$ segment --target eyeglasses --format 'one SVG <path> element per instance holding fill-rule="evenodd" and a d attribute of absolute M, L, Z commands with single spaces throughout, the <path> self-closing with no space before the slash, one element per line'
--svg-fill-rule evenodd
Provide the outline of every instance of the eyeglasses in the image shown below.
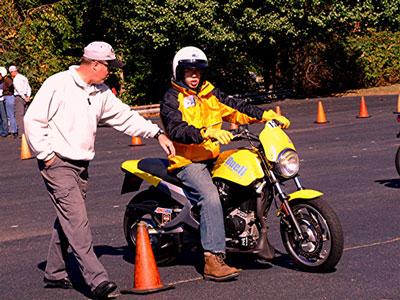
<path fill-rule="evenodd" d="M 105 66 L 109 72 L 112 72 L 111 68 L 109 64 L 103 61 L 95 61 L 98 62 L 100 64 Z"/>

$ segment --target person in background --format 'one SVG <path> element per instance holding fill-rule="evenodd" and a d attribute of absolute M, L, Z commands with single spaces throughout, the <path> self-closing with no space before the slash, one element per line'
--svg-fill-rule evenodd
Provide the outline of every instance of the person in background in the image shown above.
<path fill-rule="evenodd" d="M 6 113 L 9 126 L 8 127 L 8 134 L 12 134 L 14 138 L 17 138 L 18 134 L 17 125 L 15 115 L 15 100 L 14 93 L 13 80 L 7 75 L 7 71 L 5 67 L 0 67 L 0 79 L 3 83 L 3 94 Z"/>
<path fill-rule="evenodd" d="M 23 118 L 27 108 L 30 101 L 31 93 L 31 88 L 28 79 L 23 75 L 19 73 L 17 67 L 13 65 L 9 67 L 9 71 L 13 80 L 14 89 L 15 103 L 15 114 L 17 123 L 18 131 L 18 135 L 21 136 L 24 132 L 24 127 Z"/>
<path fill-rule="evenodd" d="M 40 171 L 56 211 L 56 218 L 50 243 L 44 277 L 45 287 L 62 288 L 73 288 L 72 284 L 68 276 L 64 259 L 69 245 L 78 262 L 83 276 L 96 299 L 106 299 L 115 294 L 118 285 L 111 281 L 105 269 L 94 252 L 92 236 L 85 205 L 88 177 L 88 167 L 95 154 L 94 147 L 97 128 L 99 121 L 131 136 L 140 136 L 156 139 L 168 156 L 174 156 L 175 150 L 172 143 L 157 125 L 145 119 L 115 96 L 104 82 L 113 68 L 123 68 L 123 63 L 117 59 L 110 44 L 98 41 L 86 46 L 79 66 L 71 66 L 69 70 L 52 75 L 43 84 L 35 96 L 24 117 L 26 137 L 30 146 L 37 156 Z"/>
<path fill-rule="evenodd" d="M 175 145 L 176 155 L 170 158 L 169 171 L 176 175 L 183 183 L 190 197 L 200 205 L 200 237 L 204 252 L 204 278 L 215 281 L 224 281 L 233 279 L 239 275 L 239 270 L 224 263 L 225 255 L 225 240 L 224 217 L 218 191 L 214 184 L 210 173 L 220 152 L 220 144 L 228 144 L 233 137 L 232 133 L 222 129 L 222 121 L 238 124 L 244 124 L 275 119 L 281 123 L 283 128 L 287 128 L 290 124 L 289 119 L 278 115 L 272 110 L 265 111 L 255 106 L 228 96 L 223 93 L 209 82 L 205 80 L 205 71 L 208 66 L 208 60 L 203 51 L 195 47 L 190 46 L 183 48 L 176 53 L 173 62 L 173 78 L 170 89 L 166 93 L 160 104 L 160 115 L 167 133 Z"/>
<path fill-rule="evenodd" d="M 0 67 L 0 137 L 7 137 L 8 135 L 8 122 L 5 107 L 4 103 L 3 90 L 4 82 L 3 77 L 4 71 L 4 67 Z"/>

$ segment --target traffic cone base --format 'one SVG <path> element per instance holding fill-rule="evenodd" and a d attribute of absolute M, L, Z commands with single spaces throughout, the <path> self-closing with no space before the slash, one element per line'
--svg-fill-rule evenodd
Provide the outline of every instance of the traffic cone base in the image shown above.
<path fill-rule="evenodd" d="M 142 146 L 144 145 L 142 141 L 142 138 L 139 136 L 132 136 L 131 145 L 132 146 Z"/>
<path fill-rule="evenodd" d="M 121 290 L 121 294 L 148 294 L 158 292 L 175 288 L 174 285 L 170 284 L 168 285 L 162 286 L 158 288 L 148 289 L 138 289 L 134 288 L 129 290 Z"/>
<path fill-rule="evenodd" d="M 317 118 L 315 122 L 313 123 L 320 124 L 325 124 L 329 122 L 330 121 L 327 121 L 323 106 L 322 102 L 320 101 L 318 101 L 317 112 Z"/>
<path fill-rule="evenodd" d="M 363 95 L 361 98 L 360 107 L 360 111 L 358 116 L 356 117 L 359 118 L 367 118 L 371 117 L 368 113 L 367 107 L 366 104 L 365 98 Z"/>
<path fill-rule="evenodd" d="M 32 155 L 28 144 L 26 139 L 25 134 L 22 134 L 21 139 L 21 149 L 20 158 L 21 160 L 25 160 L 33 158 L 33 155 Z"/>
<path fill-rule="evenodd" d="M 137 224 L 136 245 L 136 251 L 134 275 L 134 287 L 129 290 L 122 290 L 121 293 L 130 294 L 143 294 L 152 293 L 169 289 L 174 288 L 173 284 L 164 286 L 161 281 L 159 271 L 158 271 L 155 259 L 151 245 L 149 236 L 145 222 L 140 222 Z"/>

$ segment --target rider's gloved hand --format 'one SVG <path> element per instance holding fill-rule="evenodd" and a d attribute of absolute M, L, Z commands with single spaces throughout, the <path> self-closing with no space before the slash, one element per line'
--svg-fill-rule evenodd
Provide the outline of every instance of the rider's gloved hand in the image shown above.
<path fill-rule="evenodd" d="M 216 139 L 219 143 L 223 144 L 227 144 L 234 138 L 231 132 L 221 129 L 217 129 L 209 128 L 205 130 L 203 134 L 203 137 L 207 139 Z"/>
<path fill-rule="evenodd" d="M 273 110 L 264 111 L 264 112 L 262 116 L 262 121 L 266 122 L 272 120 L 276 120 L 282 124 L 282 128 L 287 128 L 290 126 L 290 122 L 286 117 L 276 114 Z"/>

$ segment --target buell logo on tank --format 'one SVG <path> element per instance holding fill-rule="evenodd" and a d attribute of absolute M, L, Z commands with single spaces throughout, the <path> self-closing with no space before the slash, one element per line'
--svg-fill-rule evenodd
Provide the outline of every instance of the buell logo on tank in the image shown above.
<path fill-rule="evenodd" d="M 231 157 L 229 157 L 225 162 L 224 164 L 234 172 L 238 174 L 239 176 L 243 176 L 247 170 L 247 167 L 243 166 L 238 163 Z"/>

